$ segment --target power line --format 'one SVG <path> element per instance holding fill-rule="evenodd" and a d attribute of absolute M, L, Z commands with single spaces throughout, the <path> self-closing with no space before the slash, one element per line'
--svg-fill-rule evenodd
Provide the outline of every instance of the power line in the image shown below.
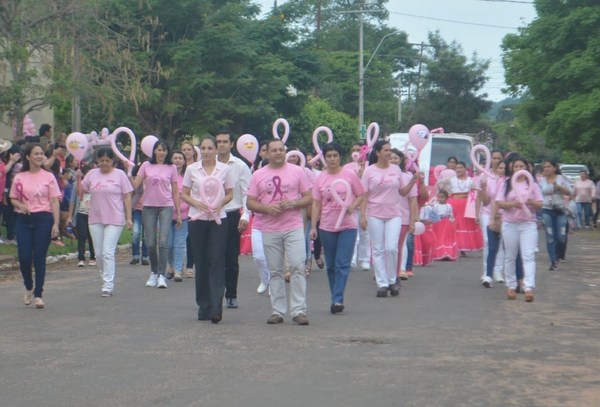
<path fill-rule="evenodd" d="M 456 20 L 438 18 L 418 15 L 406 13 L 401 12 L 389 11 L 390 14 L 394 14 L 423 19 L 430 20 L 447 22 L 466 25 L 481 26 L 481 27 L 494 28 L 514 30 L 518 30 L 518 27 L 512 27 L 486 24 L 471 22 Z"/>
<path fill-rule="evenodd" d="M 491 2 L 504 3 L 509 3 L 528 4 L 533 4 L 535 3 L 530 1 L 512 0 L 478 0 L 481 1 Z"/>

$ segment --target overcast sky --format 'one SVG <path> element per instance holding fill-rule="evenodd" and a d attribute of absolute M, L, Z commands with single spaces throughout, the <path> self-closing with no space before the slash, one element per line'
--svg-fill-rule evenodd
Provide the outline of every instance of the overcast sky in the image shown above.
<path fill-rule="evenodd" d="M 525 26 L 535 18 L 535 12 L 532 0 L 394 0 L 390 0 L 387 5 L 390 16 L 387 26 L 408 32 L 409 42 L 418 43 L 426 41 L 428 32 L 438 30 L 445 41 L 450 42 L 455 41 L 462 45 L 465 55 L 470 56 L 475 51 L 481 59 L 489 59 L 491 63 L 487 73 L 489 79 L 483 91 L 488 94 L 489 99 L 497 101 L 507 97 L 500 92 L 504 85 L 504 73 L 501 61 L 501 43 L 504 36 L 509 33 L 517 33 L 517 28 Z M 268 11 L 273 5 L 273 0 L 254 0 L 254 2 L 263 5 L 263 11 Z M 279 0 L 278 5 L 286 1 Z"/>

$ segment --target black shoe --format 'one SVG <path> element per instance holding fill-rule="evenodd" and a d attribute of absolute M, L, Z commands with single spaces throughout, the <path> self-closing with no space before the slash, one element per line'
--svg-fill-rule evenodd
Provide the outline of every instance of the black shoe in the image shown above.
<path fill-rule="evenodd" d="M 556 264 L 554 263 L 553 263 L 549 266 L 549 270 L 552 271 L 557 270 L 558 268 Z"/>
<path fill-rule="evenodd" d="M 216 324 L 222 320 L 222 315 L 220 314 L 213 314 L 210 318 L 211 322 L 214 324 Z"/>
<path fill-rule="evenodd" d="M 400 291 L 400 286 L 399 288 L 398 284 L 393 284 L 389 286 L 390 295 L 393 296 L 398 296 Z"/>
<path fill-rule="evenodd" d="M 145 259 L 142 259 L 141 264 L 146 266 L 149 265 L 150 265 L 150 264 L 149 260 Z"/>
<path fill-rule="evenodd" d="M 227 308 L 233 309 L 237 309 L 238 307 L 238 303 L 236 298 L 227 298 Z"/>
<path fill-rule="evenodd" d="M 131 265 L 135 265 L 140 263 L 140 262 L 139 258 L 133 258 L 130 262 L 129 264 Z"/>
<path fill-rule="evenodd" d="M 387 293 L 388 289 L 386 288 L 379 288 L 377 291 L 377 297 L 383 298 L 381 297 L 387 297 Z"/>
<path fill-rule="evenodd" d="M 343 312 L 344 308 L 344 305 L 340 303 L 334 303 L 336 304 L 332 304 L 330 310 L 332 314 L 335 314 Z"/>

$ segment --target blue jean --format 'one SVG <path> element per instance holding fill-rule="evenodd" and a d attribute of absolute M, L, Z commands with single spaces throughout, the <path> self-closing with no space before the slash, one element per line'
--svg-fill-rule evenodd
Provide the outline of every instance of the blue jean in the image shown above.
<path fill-rule="evenodd" d="M 579 221 L 581 218 L 582 213 L 584 216 L 584 223 L 582 223 L 582 226 L 586 226 L 589 227 L 592 214 L 592 206 L 591 202 L 579 202 L 575 205 L 577 205 L 577 214 Z"/>
<path fill-rule="evenodd" d="M 152 273 L 161 275 L 165 275 L 169 251 L 168 241 L 169 231 L 172 223 L 173 207 L 155 207 L 145 206 L 142 212 L 142 219 L 144 227 L 144 235 L 149 254 L 151 269 Z"/>
<path fill-rule="evenodd" d="M 51 233 L 53 222 L 53 215 L 49 212 L 39 212 L 28 215 L 20 214 L 16 214 L 16 234 L 18 254 L 20 269 L 26 290 L 30 290 L 34 288 L 34 297 L 42 297 L 43 287 L 45 279 L 46 269 L 46 258 L 51 238 Z M 35 269 L 35 288 L 34 286 L 32 276 L 32 262 Z"/>
<path fill-rule="evenodd" d="M 357 233 L 357 229 L 347 229 L 339 232 L 331 232 L 320 230 L 319 231 L 325 257 L 330 290 L 331 294 L 331 303 L 334 304 L 344 304 L 344 293 L 348 278 L 356 240 Z"/>
<path fill-rule="evenodd" d="M 558 262 L 557 249 L 558 245 L 564 245 L 566 241 L 566 230 L 567 218 L 566 214 L 550 209 L 542 209 L 542 216 L 545 228 L 545 233 L 548 253 L 550 258 L 551 264 L 554 264 Z"/>
<path fill-rule="evenodd" d="M 169 245 L 169 257 L 168 261 L 171 266 L 177 272 L 182 272 L 186 258 L 186 248 L 187 246 L 186 242 L 188 235 L 188 218 L 182 221 L 181 226 L 177 227 L 176 222 L 172 221 L 168 239 Z"/>
<path fill-rule="evenodd" d="M 140 255 L 140 241 L 141 239 L 142 251 L 142 258 L 148 258 L 148 251 L 143 234 L 142 214 L 141 210 L 134 209 L 132 212 L 132 219 L 133 223 L 132 234 L 132 257 L 139 259 Z"/>
<path fill-rule="evenodd" d="M 491 230 L 488 226 L 487 230 L 488 250 L 487 254 L 486 271 L 486 276 L 492 278 L 497 256 L 502 239 L 501 234 L 498 232 Z"/>
<path fill-rule="evenodd" d="M 412 233 L 408 233 L 406 238 L 407 254 L 406 265 L 405 267 L 407 271 L 412 271 L 413 267 L 414 247 L 414 234 Z"/>

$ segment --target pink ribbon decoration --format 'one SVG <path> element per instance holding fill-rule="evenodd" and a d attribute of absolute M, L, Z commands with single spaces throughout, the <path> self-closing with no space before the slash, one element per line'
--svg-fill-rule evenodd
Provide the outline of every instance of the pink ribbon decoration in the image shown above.
<path fill-rule="evenodd" d="M 126 127 L 120 127 L 115 129 L 113 133 L 108 136 L 112 150 L 119 159 L 125 162 L 128 162 L 128 174 L 130 177 L 135 166 L 136 147 L 136 139 L 135 135 L 132 130 Z M 130 155 L 128 159 L 118 148 L 116 143 L 117 137 L 120 133 L 125 133 L 129 136 L 130 140 Z"/>
<path fill-rule="evenodd" d="M 368 155 L 371 149 L 372 148 L 368 145 L 362 145 L 361 148 L 359 155 L 358 161 L 367 161 L 368 159 Z"/>
<path fill-rule="evenodd" d="M 23 184 L 20 182 L 15 185 L 15 189 L 17 194 L 17 200 L 18 200 L 23 203 L 29 200 L 25 194 L 24 191 Z"/>
<path fill-rule="evenodd" d="M 292 150 L 286 153 L 286 160 L 293 156 L 298 157 L 300 161 L 300 166 L 303 168 L 305 168 L 306 164 L 306 159 L 304 155 L 300 151 L 296 150 Z"/>
<path fill-rule="evenodd" d="M 322 150 L 319 145 L 318 141 L 318 137 L 321 132 L 326 133 L 327 137 L 327 143 L 331 143 L 333 140 L 333 134 L 330 128 L 324 126 L 320 126 L 313 132 L 312 139 L 313 145 L 315 149 L 316 155 L 308 163 L 313 164 L 320 160 L 325 168 L 326 166 L 326 162 L 323 155 Z"/>
<path fill-rule="evenodd" d="M 440 127 L 429 131 L 431 135 L 432 134 L 444 134 L 445 132 L 444 128 Z"/>
<path fill-rule="evenodd" d="M 378 123 L 374 122 L 373 122 L 368 125 L 365 136 L 366 138 L 367 145 L 369 149 L 370 150 L 378 139 L 380 129 Z"/>
<path fill-rule="evenodd" d="M 491 155 L 490 151 L 486 146 L 482 144 L 478 144 L 473 147 L 470 153 L 470 157 L 474 167 L 476 168 L 481 175 L 481 177 L 487 177 L 494 178 L 494 174 L 491 171 Z M 478 152 L 482 152 L 485 156 L 486 163 L 485 168 L 480 165 L 477 155 Z"/>
<path fill-rule="evenodd" d="M 272 129 L 272 134 L 274 138 L 281 139 L 281 140 L 285 146 L 290 133 L 290 128 L 289 124 L 287 120 L 283 118 L 278 118 L 274 123 Z M 284 127 L 284 131 L 283 136 L 280 137 L 278 129 L 281 123 Z"/>
<path fill-rule="evenodd" d="M 529 208 L 526 204 L 527 200 L 530 196 L 531 188 L 533 186 L 534 182 L 533 178 L 530 172 L 526 170 L 519 170 L 512 175 L 511 182 L 512 186 L 518 201 L 522 204 L 522 208 L 526 215 L 531 218 L 532 214 Z M 527 179 L 527 182 L 517 182 L 518 179 L 523 176 Z"/>
<path fill-rule="evenodd" d="M 219 178 L 211 175 L 212 176 L 202 177 L 199 182 L 199 191 L 202 202 L 209 208 L 208 213 L 209 217 L 208 221 L 212 217 L 215 222 L 220 226 L 222 223 L 217 208 L 224 198 L 225 194 L 223 186 Z M 192 217 L 191 220 L 197 220 L 201 217 L 201 213 L 199 213 Z"/>
<path fill-rule="evenodd" d="M 331 193 L 335 201 L 342 207 L 335 226 L 336 229 L 339 229 L 347 212 L 348 209 L 352 203 L 352 191 L 351 186 L 347 180 L 343 179 L 335 179 L 331 184 Z M 339 194 L 336 187 L 339 185 L 345 190 L 345 196 L 343 200 Z"/>

